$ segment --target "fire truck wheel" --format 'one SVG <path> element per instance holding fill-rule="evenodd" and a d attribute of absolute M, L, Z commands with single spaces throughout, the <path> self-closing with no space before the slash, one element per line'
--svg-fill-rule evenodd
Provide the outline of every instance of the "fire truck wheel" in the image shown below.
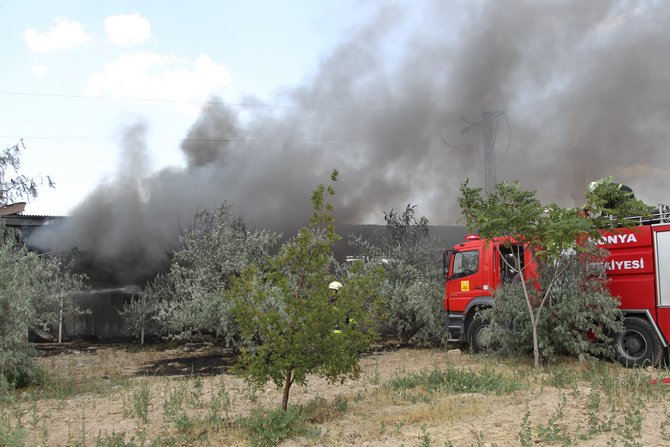
<path fill-rule="evenodd" d="M 615 355 L 618 362 L 627 367 L 642 366 L 655 366 L 662 360 L 662 347 L 657 335 L 650 323 L 646 320 L 641 318 L 632 317 L 624 319 L 624 331 L 614 337 L 614 343 Z"/>
<path fill-rule="evenodd" d="M 491 348 L 492 344 L 490 338 L 490 324 L 478 316 L 473 319 L 468 328 L 467 335 L 467 339 L 471 349 L 475 353 L 483 352 Z"/>

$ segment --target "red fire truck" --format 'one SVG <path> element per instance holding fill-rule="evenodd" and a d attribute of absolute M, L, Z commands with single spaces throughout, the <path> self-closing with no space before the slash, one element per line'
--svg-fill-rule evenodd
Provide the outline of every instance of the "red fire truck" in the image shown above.
<path fill-rule="evenodd" d="M 601 231 L 602 236 L 598 244 L 609 251 L 606 266 L 611 294 L 621 300 L 620 306 L 625 316 L 623 333 L 614 335 L 615 355 L 619 362 L 628 366 L 659 363 L 667 353 L 670 340 L 670 214 L 668 206 L 660 204 L 658 212 L 648 219 L 640 219 L 637 226 L 630 228 L 620 228 L 613 231 Z M 532 277 L 534 271 L 530 252 L 523 252 L 523 247 L 505 246 L 500 239 L 484 240 L 474 234 L 444 253 L 445 293 L 443 303 L 447 316 L 449 341 L 467 341 L 476 353 L 487 348 L 485 333 L 489 325 L 478 314 L 479 309 L 494 306 L 493 292 L 502 282 L 512 280 L 513 271 L 503 257 L 512 255 L 512 250 L 520 250 L 521 267 L 527 266 L 528 276 Z"/>

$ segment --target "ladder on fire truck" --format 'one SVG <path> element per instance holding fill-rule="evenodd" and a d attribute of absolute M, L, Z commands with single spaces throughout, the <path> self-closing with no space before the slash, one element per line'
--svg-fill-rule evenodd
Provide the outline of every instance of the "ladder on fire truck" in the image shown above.
<path fill-rule="evenodd" d="M 642 225 L 665 224 L 670 223 L 670 206 L 665 204 L 658 204 L 655 208 L 653 212 L 645 216 L 629 216 L 624 218 L 627 224 Z M 612 216 L 608 216 L 606 219 L 611 223 L 607 226 L 613 227 L 617 225 L 611 224 L 617 219 Z"/>

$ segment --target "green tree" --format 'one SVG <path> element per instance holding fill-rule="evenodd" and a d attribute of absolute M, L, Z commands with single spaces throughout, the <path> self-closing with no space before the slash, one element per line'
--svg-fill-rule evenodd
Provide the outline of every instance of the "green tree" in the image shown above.
<path fill-rule="evenodd" d="M 526 263 L 523 269 L 519 251 L 514 251 L 514 267 L 519 273 L 521 280 L 516 288 L 524 300 L 526 325 L 520 323 L 520 314 L 516 319 L 506 320 L 510 315 L 503 316 L 496 311 L 490 315 L 500 319 L 498 327 L 509 327 L 514 331 L 529 330 L 535 367 L 539 367 L 543 352 L 550 353 L 554 348 L 551 337 L 546 336 L 542 329 L 551 330 L 550 321 L 556 323 L 558 305 L 564 305 L 565 309 L 579 310 L 579 314 L 570 317 L 587 319 L 612 325 L 603 329 L 618 329 L 616 315 L 617 302 L 606 290 L 598 289 L 602 297 L 594 308 L 578 306 L 589 297 L 584 294 L 576 294 L 578 287 L 570 286 L 570 281 L 583 279 L 588 285 L 591 277 L 585 273 L 587 266 L 594 263 L 583 263 L 581 270 L 574 264 L 583 256 L 598 257 L 592 244 L 582 243 L 589 238 L 598 239 L 599 233 L 593 218 L 585 216 L 581 210 L 562 208 L 555 204 L 543 205 L 535 196 L 535 192 L 521 190 L 518 183 L 501 183 L 497 185 L 495 192 L 487 196 L 482 196 L 480 188 L 470 188 L 467 181 L 461 185 L 460 207 L 469 230 L 478 232 L 484 238 L 501 238 L 501 246 L 512 247 L 513 243 L 522 245 L 531 256 L 537 268 L 538 281 L 528 277 L 527 270 L 532 263 Z M 562 346 L 577 346 L 575 337 L 584 336 L 575 332 L 565 331 L 561 336 L 571 337 L 570 343 L 566 342 Z M 510 291 L 504 288 L 495 297 L 504 296 Z M 593 212 L 600 212 L 601 208 L 594 204 Z M 566 318 L 570 313 L 563 313 Z"/>
<path fill-rule="evenodd" d="M 0 234 L 2 238 L 0 245 L 0 391 L 6 390 L 7 385 L 17 385 L 29 381 L 34 370 L 31 357 L 33 352 L 27 338 L 29 329 L 36 317 L 34 302 L 46 291 L 41 290 L 39 281 L 34 281 L 34 272 L 39 271 L 40 261 L 36 253 L 31 253 L 23 246 L 18 243 L 15 233 L 5 227 L 4 220 L 0 220 Z"/>
<path fill-rule="evenodd" d="M 238 359 L 239 372 L 251 383 L 263 384 L 270 380 L 283 390 L 282 409 L 287 410 L 291 386 L 295 383 L 304 385 L 309 374 L 314 373 L 333 381 L 358 374 L 357 366 L 360 355 L 377 336 L 371 310 L 376 302 L 382 273 L 380 269 L 357 262 L 351 268 L 347 277 L 341 279 L 344 284 L 335 298 L 328 289 L 328 284 L 335 279 L 332 273 L 334 260 L 332 254 L 333 244 L 338 238 L 332 216 L 333 205 L 327 199 L 335 193 L 332 184 L 326 187 L 322 183 L 312 193 L 313 215 L 308 225 L 300 229 L 297 235 L 283 244 L 278 254 L 270 258 L 267 265 L 262 268 L 253 265 L 244 269 L 239 277 L 234 279 L 227 296 L 233 304 L 233 311 L 246 342 Z M 338 171 L 333 171 L 331 180 L 336 181 Z"/>
<path fill-rule="evenodd" d="M 58 324 L 62 319 L 63 314 L 76 308 L 69 298 L 72 293 L 82 288 L 84 276 L 71 273 L 70 264 L 63 258 L 47 254 L 40 254 L 29 250 L 15 231 L 6 227 L 4 219 L 0 219 L 0 389 L 25 384 L 32 380 L 36 370 L 32 357 L 33 351 L 28 341 L 28 330 L 32 327 Z M 17 200 L 36 198 L 38 181 L 19 174 L 21 143 L 6 149 L 0 155 L 0 204 L 12 203 Z M 17 175 L 10 175 L 12 170 Z M 53 185 L 49 179 L 49 186 Z"/>
<path fill-rule="evenodd" d="M 43 294 L 41 299 L 35 301 L 36 313 L 36 319 L 33 326 L 52 332 L 57 328 L 57 342 L 62 343 L 64 320 L 90 313 L 90 309 L 83 309 L 73 300 L 76 293 L 89 288 L 87 283 L 88 277 L 84 274 L 74 273 L 74 257 L 76 253 L 68 255 L 63 254 L 57 255 L 46 253 L 40 255 L 43 265 L 43 269 L 41 273 L 42 281 L 48 285 L 48 293 Z"/>
<path fill-rule="evenodd" d="M 612 352 L 611 334 L 622 331 L 622 313 L 618 307 L 618 301 L 612 297 L 607 286 L 608 281 L 603 261 L 605 254 L 603 250 L 593 249 L 583 253 L 566 253 L 556 264 L 539 264 L 538 284 L 540 291 L 547 288 L 546 281 L 555 278 L 552 294 L 546 302 L 544 316 L 537 320 L 537 331 L 539 355 L 543 361 L 553 361 L 558 354 L 571 355 L 583 359 L 593 356 L 610 356 Z M 504 283 L 495 290 L 495 309 L 490 308 L 482 311 L 482 317 L 491 324 L 488 336 L 495 341 L 496 351 L 502 354 L 526 354 L 532 350 L 533 344 L 531 321 L 522 283 L 518 282 Z"/>
<path fill-rule="evenodd" d="M 157 333 L 167 338 L 182 339 L 198 339 L 210 333 L 223 337 L 229 346 L 236 347 L 239 342 L 239 332 L 231 313 L 230 304 L 220 299 L 223 290 L 229 285 L 232 278 L 240 273 L 247 265 L 265 263 L 278 236 L 268 231 L 249 230 L 240 217 L 233 215 L 231 205 L 224 203 L 216 211 L 204 210 L 195 215 L 193 227 L 181 236 L 183 248 L 173 254 L 168 271 L 158 276 L 124 308 L 124 316 L 130 328 L 142 339 L 145 333 Z"/>
<path fill-rule="evenodd" d="M 635 221 L 630 222 L 630 216 L 635 216 L 638 218 L 645 218 L 650 216 L 653 211 L 653 207 L 651 207 L 639 199 L 635 198 L 632 190 L 624 185 L 614 182 L 612 177 L 606 177 L 590 183 L 587 189 L 585 195 L 586 202 L 582 209 L 593 219 L 598 227 L 608 227 L 621 226 L 622 222 L 625 224 L 635 224 Z"/>
<path fill-rule="evenodd" d="M 370 262 L 375 262 L 382 266 L 386 274 L 381 287 L 381 293 L 384 303 L 384 322 L 403 340 L 425 345 L 442 342 L 446 334 L 446 329 L 441 301 L 437 299 L 443 292 L 443 284 L 440 252 L 442 248 L 436 239 L 429 236 L 428 219 L 424 216 L 416 218 L 416 206 L 408 205 L 401 214 L 392 209 L 388 212 L 384 212 L 385 230 L 378 232 L 373 240 L 363 240 L 358 236 L 350 242 Z"/>
<path fill-rule="evenodd" d="M 29 200 L 37 197 L 39 184 L 46 182 L 50 188 L 55 186 L 50 177 L 46 177 L 30 178 L 20 173 L 21 159 L 21 149 L 25 148 L 22 140 L 15 145 L 5 148 L 0 154 L 0 206 L 8 205 L 19 200 Z"/>
<path fill-rule="evenodd" d="M 159 330 L 157 325 L 155 319 L 159 301 L 155 298 L 158 296 L 154 291 L 153 283 L 158 283 L 163 284 L 163 279 L 161 274 L 154 279 L 152 284 L 148 284 L 143 291 L 134 285 L 130 291 L 132 294 L 130 300 L 124 303 L 123 308 L 119 313 L 123 318 L 127 329 L 132 334 L 139 337 L 140 342 L 143 346 L 147 334 L 158 334 Z"/>
<path fill-rule="evenodd" d="M 19 386 L 27 384 L 32 380 L 36 370 L 32 357 L 34 352 L 28 340 L 28 332 L 30 328 L 57 325 L 64 313 L 69 314 L 79 309 L 70 301 L 69 296 L 76 291 L 81 289 L 84 276 L 71 273 L 62 259 L 30 251 L 24 244 L 19 241 L 16 233 L 5 226 L 4 220 L 0 220 L 0 390 L 9 386 Z"/>

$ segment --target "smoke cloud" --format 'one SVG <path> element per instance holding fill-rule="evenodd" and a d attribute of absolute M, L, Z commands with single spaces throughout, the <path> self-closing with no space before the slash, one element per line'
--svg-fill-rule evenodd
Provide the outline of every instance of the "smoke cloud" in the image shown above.
<path fill-rule="evenodd" d="M 225 201 L 252 226 L 287 231 L 306 222 L 310 212 L 309 195 L 316 184 L 326 182 L 333 167 L 342 172 L 337 185 L 336 223 L 383 223 L 383 211 L 417 203 L 419 215 L 426 215 L 432 225 L 455 225 L 458 219 L 458 186 L 468 177 L 474 185 L 484 185 L 483 148 L 478 124 L 484 111 L 505 111 L 498 119 L 495 151 L 498 181 L 521 181 L 523 188 L 537 190 L 540 199 L 571 207 L 590 181 L 610 175 L 634 189 L 636 196 L 650 203 L 667 202 L 670 129 L 670 64 L 665 56 L 670 45 L 670 9 L 662 2 L 601 1 L 503 2 L 490 0 L 474 2 L 422 2 L 410 12 L 384 3 L 367 24 L 347 34 L 347 39 L 321 58 L 313 75 L 296 86 L 285 89 L 274 102 L 282 107 L 231 106 L 213 97 L 181 143 L 187 167 L 145 172 L 144 123 L 129 128 L 123 141 L 124 161 L 117 177 L 103 184 L 77 207 L 64 225 L 38 234 L 33 243 L 53 249 L 79 248 L 122 268 L 124 280 L 133 281 L 165 259 L 165 253 L 176 246 L 180 228 L 188 227 L 196 210 L 216 207 Z"/>

